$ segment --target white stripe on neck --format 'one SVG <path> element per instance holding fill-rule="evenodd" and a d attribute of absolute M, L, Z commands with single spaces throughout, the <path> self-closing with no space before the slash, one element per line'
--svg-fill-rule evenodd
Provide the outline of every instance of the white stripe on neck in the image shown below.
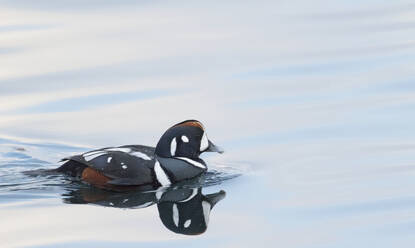
<path fill-rule="evenodd" d="M 194 160 L 184 157 L 176 157 L 174 158 L 182 160 L 194 166 L 204 169 L 206 169 L 206 166 L 203 164 Z"/>
<path fill-rule="evenodd" d="M 187 198 L 181 201 L 178 202 L 186 202 L 192 199 L 193 198 L 195 197 L 198 192 L 199 191 L 195 188 L 193 189 L 192 190 L 192 194 Z"/>
<path fill-rule="evenodd" d="M 156 177 L 159 183 L 163 186 L 170 185 L 171 183 L 168 177 L 161 166 L 160 167 L 160 163 L 156 160 L 154 167 L 154 172 L 155 170 Z"/>

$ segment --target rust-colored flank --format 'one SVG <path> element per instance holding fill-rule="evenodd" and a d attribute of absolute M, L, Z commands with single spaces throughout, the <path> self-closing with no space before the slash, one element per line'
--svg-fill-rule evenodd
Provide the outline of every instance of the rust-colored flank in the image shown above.
<path fill-rule="evenodd" d="M 193 126 L 198 127 L 204 131 L 204 127 L 203 126 L 200 122 L 194 121 L 187 121 L 189 122 L 185 122 L 177 125 L 178 126 Z"/>
<path fill-rule="evenodd" d="M 98 185 L 105 185 L 110 179 L 96 170 L 89 167 L 88 167 L 84 169 L 82 173 L 82 180 L 83 180 L 91 184 Z"/>

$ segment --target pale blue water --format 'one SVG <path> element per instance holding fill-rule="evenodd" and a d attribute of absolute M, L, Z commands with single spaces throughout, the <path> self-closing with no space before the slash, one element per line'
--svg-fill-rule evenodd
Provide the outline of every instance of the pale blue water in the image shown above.
<path fill-rule="evenodd" d="M 250 1 L 87 1 L 0 1 L 0 239 L 0 247 L 181 247 L 185 246 L 206 247 L 410 247 L 415 244 L 415 180 L 415 115 L 415 5 L 410 1 Z M 211 171 L 204 179 L 181 186 L 185 189 L 200 189 L 203 195 L 225 191 L 227 196 L 211 210 L 207 229 L 202 235 L 192 236 L 175 233 L 163 224 L 156 204 L 143 208 L 125 208 L 115 203 L 128 199 L 139 200 L 150 195 L 108 196 L 61 176 L 26 176 L 22 171 L 56 167 L 60 158 L 95 148 L 128 144 L 154 145 L 166 128 L 186 118 L 203 121 L 210 139 L 225 148 L 225 154 L 207 154 L 203 156 Z M 69 204 L 70 198 L 78 204 Z"/>

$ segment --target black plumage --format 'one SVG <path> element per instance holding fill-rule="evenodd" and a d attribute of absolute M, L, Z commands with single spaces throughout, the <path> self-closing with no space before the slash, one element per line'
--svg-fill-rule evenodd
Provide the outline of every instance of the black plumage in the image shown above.
<path fill-rule="evenodd" d="M 94 184 L 94 177 L 99 178 L 101 185 L 103 181 L 108 185 L 125 186 L 154 185 L 155 187 L 168 185 L 177 182 L 196 177 L 207 171 L 207 166 L 205 162 L 199 158 L 200 154 L 206 151 L 211 151 L 222 152 L 219 148 L 215 146 L 207 138 L 203 125 L 199 122 L 195 120 L 189 120 L 177 124 L 168 129 L 161 137 L 156 147 L 152 147 L 140 145 L 129 145 L 117 147 L 108 147 L 65 158 L 61 161 L 66 162 L 61 166 L 55 170 L 84 180 L 84 176 L 85 169 L 89 169 L 88 182 Z"/>

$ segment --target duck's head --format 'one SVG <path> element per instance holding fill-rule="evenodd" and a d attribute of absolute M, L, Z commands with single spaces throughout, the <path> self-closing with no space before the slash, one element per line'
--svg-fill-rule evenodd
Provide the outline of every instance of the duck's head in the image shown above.
<path fill-rule="evenodd" d="M 204 126 L 200 122 L 196 120 L 186 120 L 175 125 L 169 128 L 162 136 L 157 144 L 155 154 L 160 157 L 167 158 L 186 158 L 194 160 L 198 160 L 201 153 L 206 152 L 216 152 L 223 153 L 223 149 L 215 145 L 208 139 Z"/>
<path fill-rule="evenodd" d="M 157 206 L 160 218 L 165 227 L 176 233 L 188 235 L 198 235 L 203 233 L 207 230 L 209 222 L 211 211 L 218 202 L 225 198 L 226 194 L 223 190 L 215 193 L 206 195 L 202 194 L 202 188 L 187 189 L 185 188 L 166 192 L 162 194 Z"/>

